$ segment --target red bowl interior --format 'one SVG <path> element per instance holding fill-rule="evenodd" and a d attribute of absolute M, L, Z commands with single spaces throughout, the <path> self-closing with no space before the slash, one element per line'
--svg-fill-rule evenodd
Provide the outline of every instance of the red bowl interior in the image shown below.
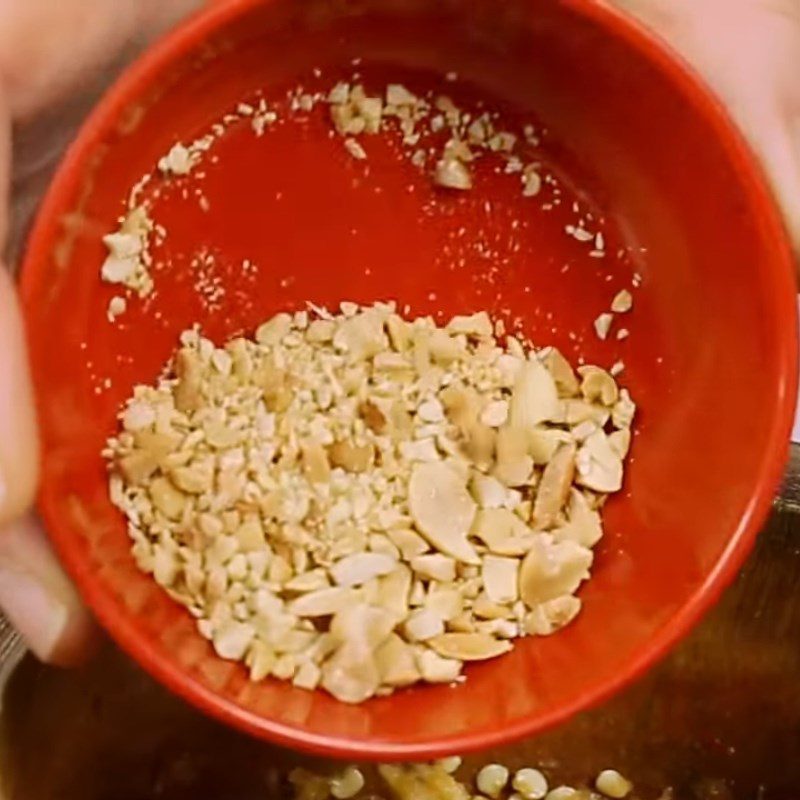
<path fill-rule="evenodd" d="M 363 758 L 420 758 L 486 747 L 542 730 L 607 696 L 646 669 L 698 619 L 740 567 L 766 514 L 785 456 L 796 385 L 795 309 L 791 259 L 782 228 L 750 156 L 717 106 L 674 57 L 615 13 L 594 2 L 455 2 L 303 0 L 299 2 L 239 0 L 208 11 L 157 46 L 123 77 L 88 121 L 57 175 L 31 238 L 22 279 L 44 442 L 41 510 L 59 553 L 95 613 L 120 645 L 165 684 L 203 709 L 258 736 L 318 753 Z M 581 591 L 585 609 L 575 625 L 550 639 L 523 640 L 508 657 L 470 668 L 465 686 L 415 689 L 353 707 L 277 682 L 249 684 L 243 668 L 216 658 L 188 615 L 135 568 L 121 515 L 110 505 L 100 450 L 115 426 L 115 412 L 135 382 L 154 380 L 184 328 L 199 321 L 214 339 L 249 330 L 275 311 L 344 300 L 396 299 L 416 313 L 450 314 L 485 308 L 520 322 L 532 340 L 608 366 L 619 358 L 641 411 L 625 492 L 607 506 L 607 536 L 598 550 L 593 580 Z M 399 79 L 415 89 L 443 88 L 467 105 L 483 97 L 517 121 L 534 120 L 548 129 L 540 159 L 562 181 L 562 205 L 550 211 L 521 196 L 518 183 L 482 170 L 473 193 L 451 196 L 435 192 L 388 140 L 368 140 L 368 162 L 350 159 L 318 109 L 305 121 L 277 126 L 261 140 L 235 125 L 218 144 L 202 185 L 211 210 L 165 185 L 154 214 L 170 234 L 156 250 L 157 294 L 145 305 L 135 302 L 115 326 L 104 320 L 111 291 L 98 277 L 104 250 L 99 237 L 113 228 L 130 188 L 176 140 L 189 141 L 255 91 L 277 100 L 298 85 L 323 88 L 352 73 L 354 57 L 366 82 L 376 88 Z M 643 276 L 624 342 L 596 340 L 591 323 L 636 271 Z M 601 219 L 611 256 L 600 261 L 563 231 L 575 218 L 574 199 Z M 201 303 L 189 261 L 202 250 L 214 252 L 224 295 L 215 309 Z M 243 258 L 260 265 L 255 275 L 241 270 Z M 461 79 L 449 85 L 443 76 L 454 69 Z"/>

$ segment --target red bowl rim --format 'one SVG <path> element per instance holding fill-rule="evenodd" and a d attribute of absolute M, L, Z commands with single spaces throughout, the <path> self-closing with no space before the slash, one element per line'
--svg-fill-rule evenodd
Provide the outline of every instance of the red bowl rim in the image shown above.
<path fill-rule="evenodd" d="M 785 228 L 760 166 L 719 100 L 680 56 L 656 35 L 629 16 L 599 0 L 562 0 L 565 6 L 593 22 L 649 60 L 689 98 L 698 114 L 706 119 L 736 168 L 742 183 L 753 202 L 757 220 L 773 241 L 774 254 L 767 278 L 774 301 L 774 315 L 782 324 L 783 334 L 775 361 L 779 370 L 779 384 L 771 414 L 772 423 L 761 466 L 760 475 L 749 504 L 720 559 L 697 590 L 626 667 L 611 679 L 590 687 L 559 708 L 492 731 L 442 736 L 433 741 L 403 744 L 380 741 L 364 742 L 302 731 L 245 710 L 207 688 L 159 655 L 157 649 L 140 635 L 133 618 L 110 599 L 70 543 L 70 537 L 59 532 L 57 508 L 43 491 L 38 506 L 61 560 L 101 624 L 121 648 L 157 680 L 191 704 L 227 724 L 274 743 L 322 756 L 368 760 L 422 760 L 492 748 L 541 732 L 599 704 L 640 677 L 688 633 L 734 579 L 754 545 L 757 534 L 766 519 L 784 470 L 797 397 L 798 375 L 798 328 L 794 257 Z M 93 110 L 63 159 L 37 215 L 22 264 L 20 288 L 24 306 L 32 303 L 39 276 L 48 266 L 52 242 L 58 231 L 58 214 L 75 179 L 109 120 L 113 118 L 178 55 L 187 52 L 238 16 L 269 0 L 217 0 L 156 42 L 125 71 Z M 28 330 L 32 341 L 37 338 L 37 331 Z"/>

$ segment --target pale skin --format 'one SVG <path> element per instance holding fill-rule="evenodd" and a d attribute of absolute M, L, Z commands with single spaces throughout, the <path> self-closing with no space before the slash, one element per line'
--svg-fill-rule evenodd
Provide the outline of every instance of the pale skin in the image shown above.
<path fill-rule="evenodd" d="M 617 0 L 613 3 L 639 17 L 684 55 L 723 99 L 760 158 L 782 208 L 796 251 L 800 254 L 800 4 L 797 0 Z M 18 305 L 10 271 L 0 268 L 0 605 L 40 659 L 60 664 L 72 664 L 87 655 L 94 635 L 91 621 L 30 513 L 37 482 L 37 446 L 35 417 Z M 42 109 L 58 102 L 114 57 L 135 32 L 160 30 L 202 4 L 203 0 L 9 0 L 0 0 L 0 239 L 5 243 L 8 227 L 9 178 L 12 156 L 10 124 L 32 117 Z"/>

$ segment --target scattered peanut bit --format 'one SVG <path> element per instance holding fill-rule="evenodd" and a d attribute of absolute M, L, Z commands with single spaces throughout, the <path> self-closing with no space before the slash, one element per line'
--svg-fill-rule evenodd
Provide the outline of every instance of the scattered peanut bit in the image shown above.
<path fill-rule="evenodd" d="M 344 141 L 345 148 L 352 157 L 357 160 L 363 160 L 367 159 L 367 153 L 361 144 L 356 140 L 352 138 L 349 138 Z"/>
<path fill-rule="evenodd" d="M 215 140 L 215 135 L 210 133 L 186 145 L 179 142 L 175 144 L 167 154 L 158 161 L 158 169 L 166 176 L 184 176 L 189 174 L 200 161 L 202 157 L 212 146 Z M 250 108 L 245 104 L 240 104 L 240 108 Z"/>
<path fill-rule="evenodd" d="M 264 134 L 267 128 L 272 125 L 277 121 L 278 117 L 277 113 L 270 109 L 265 99 L 260 97 L 257 105 L 253 110 L 252 115 L 248 114 L 244 114 L 244 116 L 249 116 L 251 127 L 257 137 L 261 138 Z M 241 114 L 242 109 L 240 104 L 239 109 Z"/>
<path fill-rule="evenodd" d="M 259 327 L 253 339 L 238 337 L 219 347 L 192 329 L 183 333 L 172 365 L 155 386 L 137 386 L 120 414 L 121 431 L 108 442 L 111 499 L 126 515 L 136 563 L 198 619 L 198 627 L 222 658 L 244 661 L 254 681 L 270 675 L 306 689 L 322 688 L 343 702 L 355 703 L 419 682 L 459 681 L 464 663 L 502 656 L 518 635 L 550 635 L 574 619 L 581 607 L 575 592 L 589 576 L 593 547 L 603 535 L 599 510 L 605 494 L 620 490 L 635 404 L 607 371 L 586 365 L 576 372 L 556 350 L 527 351 L 518 341 L 508 350 L 498 344 L 486 313 L 458 316 L 442 328 L 430 318 L 403 319 L 391 302 L 365 308 L 342 302 L 339 315 L 323 311 L 278 314 Z"/>
<path fill-rule="evenodd" d="M 461 190 L 467 190 L 472 188 L 472 177 L 468 168 L 463 162 L 454 157 L 444 157 L 438 161 L 435 169 L 434 178 L 435 183 L 446 188 Z"/>
<path fill-rule="evenodd" d="M 530 155 L 528 148 L 539 145 L 535 137 L 522 137 L 508 131 L 495 129 L 496 115 L 484 111 L 476 116 L 463 112 L 448 96 L 440 95 L 431 100 L 416 95 L 401 84 L 388 84 L 383 96 L 369 96 L 363 84 L 340 82 L 333 87 L 327 96 L 330 118 L 336 133 L 345 137 L 372 135 L 394 127 L 400 132 L 402 144 L 408 148 L 410 162 L 422 169 L 433 162 L 432 181 L 441 187 L 458 191 L 470 190 L 474 184 L 470 163 L 484 155 L 493 154 L 505 162 L 503 171 L 507 174 L 520 174 L 523 196 L 534 197 L 541 193 L 545 181 L 538 172 L 539 164 L 534 162 L 525 166 L 523 159 Z M 442 150 L 438 151 L 439 144 L 427 150 L 419 146 L 421 138 L 442 133 L 451 134 Z"/>
<path fill-rule="evenodd" d="M 534 168 L 527 168 L 522 175 L 522 194 L 526 197 L 536 197 L 542 190 L 542 177 Z"/>
<path fill-rule="evenodd" d="M 599 339 L 603 340 L 607 339 L 609 333 L 613 322 L 614 317 L 612 313 L 605 312 L 602 313 L 595 319 L 594 326 L 596 333 Z"/>
<path fill-rule="evenodd" d="M 342 138 L 345 150 L 356 160 L 367 160 L 369 148 L 358 138 L 390 131 L 398 133 L 411 163 L 429 173 L 434 184 L 457 193 L 472 189 L 475 179 L 474 162 L 487 156 L 500 163 L 494 165 L 495 171 L 518 176 L 524 197 L 536 197 L 558 183 L 552 175 L 540 172 L 542 165 L 536 158 L 540 140 L 532 125 L 524 125 L 521 132 L 516 133 L 499 128 L 499 113 L 487 110 L 463 110 L 448 96 L 417 95 L 401 84 L 388 84 L 383 92 L 370 93 L 354 76 L 353 83 L 341 81 L 326 93 L 309 94 L 300 87 L 290 93 L 287 109 L 290 114 L 309 114 L 320 103 L 325 105 L 334 129 Z M 151 200 L 144 201 L 140 198 L 157 173 L 167 178 L 195 175 L 201 181 L 206 174 L 197 169 L 204 156 L 231 125 L 244 122 L 260 138 L 279 118 L 265 98 L 259 96 L 241 102 L 209 126 L 209 131 L 191 143 L 175 143 L 156 163 L 154 171 L 143 176 L 130 191 L 127 207 L 136 220 L 146 224 L 138 237 L 139 241 L 113 241 L 120 231 L 107 238 L 110 255 L 103 267 L 102 279 L 126 286 L 143 298 L 153 291 L 149 246 L 150 238 L 158 245 L 166 235 L 165 229 L 149 221 L 145 207 L 150 208 Z M 582 242 L 595 242 L 591 256 L 604 255 L 604 234 L 588 232 L 582 219 L 577 225 L 567 226 L 568 233 Z M 191 191 L 203 210 L 208 210 L 209 200 L 198 187 Z M 549 210 L 561 200 L 548 197 L 542 207 Z M 185 184 L 181 187 L 186 198 L 188 190 Z M 119 315 L 108 313 L 111 322 Z"/>
<path fill-rule="evenodd" d="M 569 225 L 565 226 L 565 232 L 577 241 L 583 243 L 594 242 L 596 237 L 595 234 L 585 228 L 581 224 L 577 225 Z"/>
<path fill-rule="evenodd" d="M 117 317 L 125 313 L 127 306 L 127 302 L 125 298 L 116 294 L 111 299 L 108 306 L 107 315 L 108 320 L 113 323 Z"/>
<path fill-rule="evenodd" d="M 127 203 L 128 215 L 120 221 L 119 229 L 103 238 L 109 253 L 101 268 L 101 279 L 106 282 L 123 285 L 144 299 L 154 291 L 154 282 L 150 271 L 153 261 L 150 251 L 151 240 L 158 244 L 168 235 L 163 226 L 155 224 L 150 217 L 150 201 L 142 201 L 141 195 L 152 180 L 154 173 L 146 173 L 130 190 Z M 188 176 L 231 124 L 243 119 L 249 120 L 257 136 L 261 136 L 266 127 L 277 120 L 277 115 L 268 109 L 266 101 L 262 97 L 255 106 L 243 102 L 238 104 L 234 112 L 225 113 L 221 121 L 213 123 L 208 133 L 187 144 L 178 141 L 155 163 L 155 169 L 165 178 Z M 200 206 L 208 210 L 208 199 L 197 189 Z M 124 311 L 108 314 L 109 321 L 114 322 Z"/>
<path fill-rule="evenodd" d="M 631 294 L 628 290 L 623 289 L 613 299 L 611 306 L 611 310 L 616 313 L 627 313 L 633 308 L 633 298 Z"/>
<path fill-rule="evenodd" d="M 167 154 L 159 160 L 158 167 L 161 172 L 166 175 L 187 175 L 191 171 L 193 164 L 192 154 L 188 148 L 179 142 L 175 144 Z"/>
<path fill-rule="evenodd" d="M 600 339 L 605 341 L 608 337 L 616 315 L 630 312 L 633 306 L 633 296 L 628 290 L 624 289 L 616 294 L 612 301 L 610 312 L 601 313 L 596 319 L 594 323 L 595 332 Z M 620 341 L 628 337 L 629 333 L 627 329 L 622 328 L 617 331 L 616 339 Z M 622 368 L 615 365 L 616 372 L 611 372 L 618 375 Z"/>
<path fill-rule="evenodd" d="M 122 219 L 118 231 L 102 237 L 109 253 L 101 268 L 101 278 L 108 283 L 122 285 L 144 297 L 152 292 L 154 285 L 149 270 L 151 263 L 148 244 L 150 234 L 154 227 L 146 209 L 142 205 L 134 208 Z"/>

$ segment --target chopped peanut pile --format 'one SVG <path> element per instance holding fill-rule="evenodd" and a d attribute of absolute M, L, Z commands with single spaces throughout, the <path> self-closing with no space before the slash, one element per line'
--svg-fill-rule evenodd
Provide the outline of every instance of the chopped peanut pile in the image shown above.
<path fill-rule="evenodd" d="M 574 619 L 581 607 L 575 591 L 589 576 L 593 547 L 603 535 L 599 510 L 605 495 L 620 490 L 635 406 L 607 371 L 589 365 L 574 371 L 557 350 L 526 351 L 513 337 L 501 348 L 486 313 L 455 317 L 442 328 L 429 318 L 403 319 L 389 303 L 366 308 L 343 302 L 340 314 L 280 313 L 257 329 L 254 340 L 238 338 L 219 348 L 193 330 L 184 333 L 169 374 L 155 386 L 138 386 L 120 415 L 123 430 L 108 442 L 111 499 L 126 513 L 137 564 L 191 612 L 221 658 L 246 661 L 254 681 L 272 675 L 308 689 L 320 687 L 351 704 L 422 681 L 451 683 L 460 679 L 464 663 L 497 657 L 511 649 L 511 639 L 526 635 L 549 635 Z"/>

